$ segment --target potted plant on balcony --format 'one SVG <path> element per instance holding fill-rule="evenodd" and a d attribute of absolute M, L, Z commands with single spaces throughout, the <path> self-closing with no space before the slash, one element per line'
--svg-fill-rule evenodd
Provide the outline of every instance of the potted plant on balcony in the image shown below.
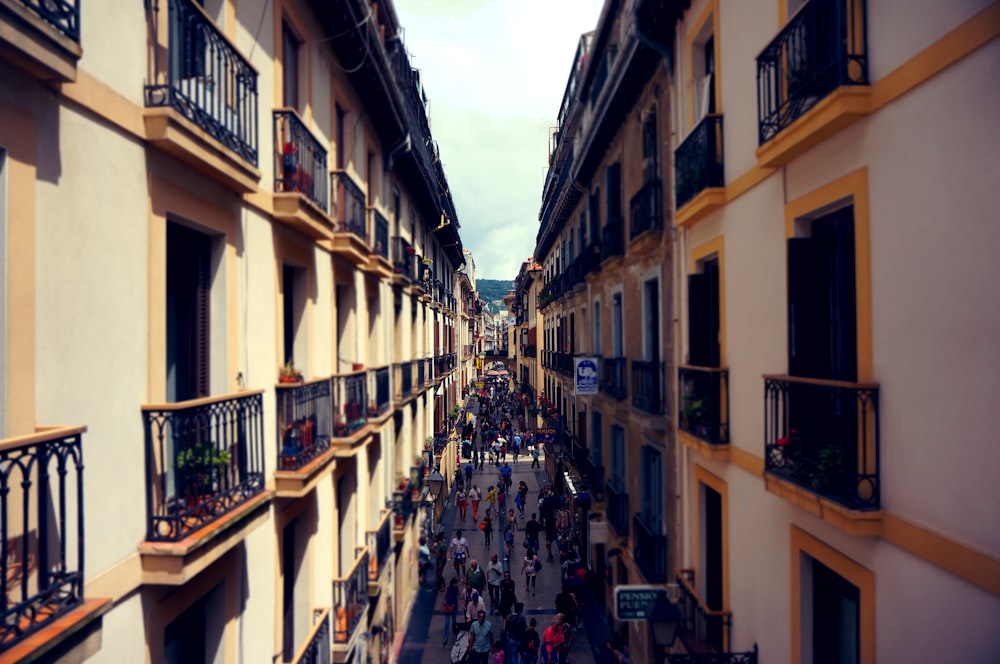
<path fill-rule="evenodd" d="M 288 360 L 284 366 L 279 369 L 279 383 L 286 384 L 297 383 L 302 382 L 303 378 L 301 372 L 296 369 L 293 360 Z"/>
<path fill-rule="evenodd" d="M 215 491 L 219 482 L 223 477 L 230 462 L 230 455 L 227 450 L 218 448 L 212 441 L 201 441 L 179 451 L 175 458 L 175 469 L 177 473 L 179 492 L 185 499 L 189 507 L 200 505 Z"/>

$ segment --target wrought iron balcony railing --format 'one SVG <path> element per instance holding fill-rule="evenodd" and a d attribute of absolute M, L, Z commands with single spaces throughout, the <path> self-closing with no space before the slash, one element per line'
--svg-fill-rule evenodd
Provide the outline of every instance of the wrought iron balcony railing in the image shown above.
<path fill-rule="evenodd" d="M 390 248 L 389 241 L 389 221 L 377 210 L 373 210 L 373 237 L 372 250 L 377 255 L 388 261 Z"/>
<path fill-rule="evenodd" d="M 275 192 L 293 192 L 302 193 L 325 212 L 327 211 L 327 152 L 303 124 L 294 110 L 275 110 L 273 114 L 275 143 Z"/>
<path fill-rule="evenodd" d="M 179 541 L 191 533 L 231 512 L 264 490 L 264 427 L 262 391 L 231 396 L 212 397 L 170 404 L 143 407 L 146 459 L 147 541 Z"/>
<path fill-rule="evenodd" d="M 392 543 L 391 538 L 392 512 L 388 510 L 383 510 L 381 519 L 375 530 L 366 531 L 366 542 L 369 554 L 368 582 L 377 582 L 388 561 Z"/>
<path fill-rule="evenodd" d="M 615 482 L 609 481 L 605 483 L 606 506 L 606 510 L 608 522 L 620 538 L 628 537 L 629 527 L 629 497 L 627 492 L 617 487 Z"/>
<path fill-rule="evenodd" d="M 407 481 L 405 488 L 393 492 L 392 512 L 394 516 L 394 528 L 399 529 L 403 528 L 405 523 L 415 512 L 416 508 L 416 504 L 413 498 L 413 492 Z"/>
<path fill-rule="evenodd" d="M 840 0 L 810 0 L 785 26 L 757 58 L 757 89 L 760 145 L 764 144 L 841 85 L 868 85 L 866 47 L 866 0 L 847 2 Z"/>
<path fill-rule="evenodd" d="M 415 248 L 406 240 L 403 237 L 397 236 L 392 239 L 393 244 L 392 251 L 392 260 L 395 273 L 406 277 L 412 279 L 413 265 L 415 261 L 416 253 Z"/>
<path fill-rule="evenodd" d="M 635 408 L 646 413 L 656 415 L 662 415 L 664 411 L 663 362 L 632 360 L 632 403 Z"/>
<path fill-rule="evenodd" d="M 603 358 L 602 385 L 602 390 L 609 396 L 615 399 L 621 400 L 627 397 L 626 369 L 627 363 L 627 358 L 621 357 Z"/>
<path fill-rule="evenodd" d="M 330 211 L 336 222 L 336 233 L 351 233 L 363 240 L 367 240 L 365 229 L 365 195 L 360 186 L 356 184 L 347 172 L 338 170 L 331 173 L 331 186 L 333 193 L 333 209 Z"/>
<path fill-rule="evenodd" d="M 581 465 L 582 473 L 587 480 L 589 486 L 593 497 L 598 500 L 603 499 L 605 485 L 604 476 L 604 467 L 599 461 L 588 454 Z"/>
<path fill-rule="evenodd" d="M 711 444 L 725 444 L 729 442 L 728 420 L 729 416 L 728 369 L 710 367 L 680 366 L 678 370 L 680 401 L 678 416 L 678 428 Z"/>
<path fill-rule="evenodd" d="M 425 370 L 425 363 L 420 360 L 414 360 L 413 363 L 415 370 L 416 380 L 415 384 L 417 387 L 421 387 L 425 384 L 427 377 Z"/>
<path fill-rule="evenodd" d="M 84 568 L 84 507 L 82 427 L 54 429 L 40 433 L 3 440 L 0 444 L 0 510 L 3 522 L 0 557 L 3 561 L 4 575 L 0 579 L 0 596 L 5 597 L 0 624 L 0 653 L 56 621 L 83 602 Z"/>
<path fill-rule="evenodd" d="M 369 555 L 366 547 L 360 547 L 356 550 L 357 556 L 351 567 L 344 576 L 333 581 L 333 605 L 335 613 L 334 643 L 339 644 L 349 643 L 353 634 L 367 609 L 368 603 L 368 559 Z"/>
<path fill-rule="evenodd" d="M 80 42 L 79 22 L 80 18 L 79 0 L 21 0 L 22 4 L 43 19 L 49 24 L 77 43 Z"/>
<path fill-rule="evenodd" d="M 278 429 L 281 445 L 278 451 L 277 469 L 297 470 L 330 449 L 330 439 L 333 428 L 333 406 L 330 379 L 291 385 L 277 384 L 276 389 Z"/>
<path fill-rule="evenodd" d="M 771 375 L 765 377 L 765 470 L 852 509 L 861 510 L 879 509 L 880 505 L 878 385 Z"/>
<path fill-rule="evenodd" d="M 656 178 L 648 180 L 633 197 L 630 202 L 631 225 L 630 232 L 630 239 L 635 239 L 641 234 L 648 231 L 662 230 L 664 226 L 662 199 L 662 181 Z"/>
<path fill-rule="evenodd" d="M 330 615 L 330 608 L 313 609 L 313 625 L 303 646 L 292 660 L 292 664 L 331 664 Z"/>
<path fill-rule="evenodd" d="M 331 379 L 334 399 L 335 420 L 333 430 L 334 437 L 346 437 L 353 434 L 367 424 L 367 376 L 365 371 L 355 373 L 335 376 Z"/>
<path fill-rule="evenodd" d="M 717 655 L 724 654 L 729 646 L 732 621 L 732 614 L 728 611 L 710 609 L 700 596 L 695 585 L 695 572 L 691 569 L 678 570 L 676 579 L 679 591 L 678 607 L 683 618 L 678 629 L 679 636 L 689 643 L 697 644 L 702 649 Z M 753 660 L 723 659 L 718 661 L 727 662 L 756 661 L 756 655 Z"/>
<path fill-rule="evenodd" d="M 624 222 L 620 216 L 616 216 L 608 219 L 608 220 L 602 231 L 602 239 L 601 243 L 602 253 L 602 260 L 606 260 L 611 257 L 624 255 Z"/>
<path fill-rule="evenodd" d="M 378 417 L 385 414 L 391 406 L 390 373 L 390 367 L 386 366 L 368 370 L 368 417 Z"/>
<path fill-rule="evenodd" d="M 581 255 L 582 260 L 581 265 L 583 274 L 583 278 L 594 272 L 600 271 L 601 257 L 601 245 L 600 240 L 595 240 L 589 244 Z"/>
<path fill-rule="evenodd" d="M 666 535 L 658 533 L 644 520 L 640 514 L 636 513 L 633 517 L 633 557 L 636 564 L 644 576 L 647 583 L 667 583 L 667 539 Z"/>
<path fill-rule="evenodd" d="M 246 60 L 229 43 L 219 30 L 191 0 L 168 0 L 168 45 L 165 57 L 160 57 L 158 50 L 153 49 L 155 84 L 145 86 L 145 106 L 150 107 L 171 107 L 255 167 L 258 163 L 258 105 L 257 74 Z M 161 70 L 165 62 L 166 72 Z"/>
<path fill-rule="evenodd" d="M 408 398 L 413 393 L 413 375 L 412 364 L 408 362 L 394 364 L 397 378 L 396 383 L 399 389 L 399 395 L 404 399 Z"/>
<path fill-rule="evenodd" d="M 712 114 L 704 117 L 675 151 L 674 158 L 676 179 L 675 184 L 676 205 L 678 209 L 682 207 L 706 188 L 724 186 L 723 121 L 723 116 Z"/>

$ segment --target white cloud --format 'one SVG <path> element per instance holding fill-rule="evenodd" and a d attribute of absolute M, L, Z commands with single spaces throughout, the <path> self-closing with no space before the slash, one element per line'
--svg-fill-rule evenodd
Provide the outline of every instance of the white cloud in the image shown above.
<path fill-rule="evenodd" d="M 596 27 L 602 0 L 396 0 L 395 4 L 413 66 L 419 69 L 428 97 L 433 136 L 437 140 L 460 221 L 463 245 L 472 251 L 480 278 L 513 279 L 522 261 L 534 250 L 542 188 L 548 156 L 548 133 L 556 118 L 579 38 Z"/>

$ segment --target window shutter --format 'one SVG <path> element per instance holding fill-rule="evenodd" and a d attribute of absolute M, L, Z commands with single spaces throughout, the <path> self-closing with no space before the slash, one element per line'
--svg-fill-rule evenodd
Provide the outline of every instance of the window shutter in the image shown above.
<path fill-rule="evenodd" d="M 829 351 L 829 327 L 827 319 L 828 279 L 826 267 L 827 259 L 822 243 L 812 238 L 793 238 L 788 240 L 788 357 L 788 372 L 794 376 L 817 378 L 826 378 L 824 370 Z"/>
<path fill-rule="evenodd" d="M 689 274 L 688 282 L 688 364 L 696 366 L 708 366 L 710 355 L 710 322 L 711 318 L 709 312 L 711 302 L 709 292 L 709 278 L 703 274 Z"/>
<path fill-rule="evenodd" d="M 195 393 L 200 397 L 209 396 L 209 363 L 210 279 L 210 258 L 209 254 L 210 242 L 206 237 L 199 245 L 197 253 L 197 281 L 194 308 L 194 321 L 195 337 L 193 345 L 194 357 L 194 364 L 193 368 Z"/>

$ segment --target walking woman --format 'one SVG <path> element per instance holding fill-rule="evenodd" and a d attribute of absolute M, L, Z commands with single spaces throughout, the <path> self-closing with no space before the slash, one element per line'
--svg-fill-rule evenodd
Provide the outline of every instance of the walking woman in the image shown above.
<path fill-rule="evenodd" d="M 492 518 L 489 510 L 487 510 L 480 525 L 481 529 L 484 534 L 485 546 L 489 549 L 491 542 L 493 530 Z"/>
<path fill-rule="evenodd" d="M 466 519 L 467 509 L 467 495 L 463 488 L 459 487 L 456 492 L 456 503 L 458 507 L 460 517 L 463 521 Z"/>
<path fill-rule="evenodd" d="M 536 575 L 542 565 L 533 549 L 528 549 L 523 560 L 521 572 L 526 576 L 526 594 L 529 589 L 534 597 L 536 588 Z"/>
<path fill-rule="evenodd" d="M 444 595 L 441 609 L 445 618 L 442 645 L 446 645 L 455 623 L 455 618 L 457 610 L 459 591 L 457 578 L 453 577 Z"/>

